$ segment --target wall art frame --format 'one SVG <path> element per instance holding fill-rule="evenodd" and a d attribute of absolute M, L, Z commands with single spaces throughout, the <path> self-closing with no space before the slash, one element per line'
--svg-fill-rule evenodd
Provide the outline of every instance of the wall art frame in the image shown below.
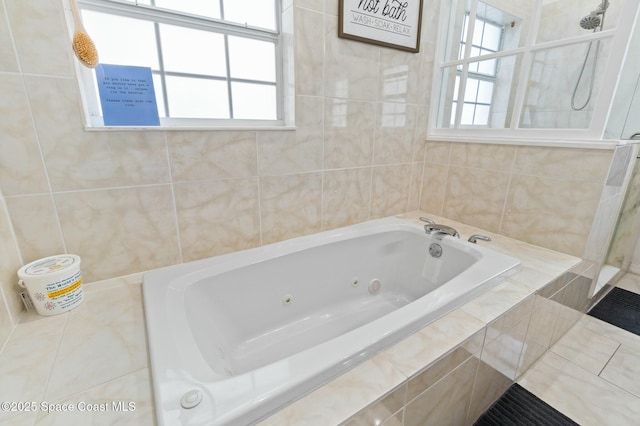
<path fill-rule="evenodd" d="M 415 53 L 419 52 L 422 14 L 422 0 L 339 0 L 339 9 L 338 13 L 339 21 L 339 37 Z"/>

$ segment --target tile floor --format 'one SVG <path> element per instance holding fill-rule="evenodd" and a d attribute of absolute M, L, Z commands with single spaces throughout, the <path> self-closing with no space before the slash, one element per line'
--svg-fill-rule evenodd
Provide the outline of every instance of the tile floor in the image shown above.
<path fill-rule="evenodd" d="M 640 336 L 633 334 L 587 315 L 586 315 L 541 358 L 519 381 L 519 384 L 582 426 L 598 426 L 609 425 L 613 426 L 640 425 Z M 640 276 L 627 274 L 615 286 L 640 294 Z"/>

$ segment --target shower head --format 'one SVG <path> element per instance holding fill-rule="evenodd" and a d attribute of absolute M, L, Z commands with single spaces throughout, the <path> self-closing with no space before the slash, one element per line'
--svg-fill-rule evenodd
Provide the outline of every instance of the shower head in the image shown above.
<path fill-rule="evenodd" d="M 580 24 L 581 28 L 588 30 L 593 30 L 597 28 L 602 22 L 601 18 L 598 13 L 594 11 L 580 20 Z"/>
<path fill-rule="evenodd" d="M 609 0 L 603 0 L 601 4 L 593 11 L 588 15 L 584 17 L 580 20 L 580 24 L 581 28 L 588 30 L 594 30 L 600 26 L 601 26 L 604 14 L 609 6 Z"/>

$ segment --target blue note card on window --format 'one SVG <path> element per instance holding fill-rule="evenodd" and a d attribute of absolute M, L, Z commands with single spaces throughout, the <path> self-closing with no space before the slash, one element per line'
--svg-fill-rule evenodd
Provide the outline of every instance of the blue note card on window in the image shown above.
<path fill-rule="evenodd" d="M 151 69 L 147 67 L 99 64 L 95 69 L 105 126 L 156 126 L 160 124 L 152 76 Z"/>

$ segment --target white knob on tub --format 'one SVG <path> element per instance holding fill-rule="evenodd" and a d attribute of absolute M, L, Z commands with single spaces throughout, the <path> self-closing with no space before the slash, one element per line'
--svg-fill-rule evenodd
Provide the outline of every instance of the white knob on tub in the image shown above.
<path fill-rule="evenodd" d="M 194 389 L 184 394 L 181 399 L 181 406 L 186 409 L 190 409 L 195 407 L 201 402 L 203 397 L 202 392 L 196 389 Z"/>

